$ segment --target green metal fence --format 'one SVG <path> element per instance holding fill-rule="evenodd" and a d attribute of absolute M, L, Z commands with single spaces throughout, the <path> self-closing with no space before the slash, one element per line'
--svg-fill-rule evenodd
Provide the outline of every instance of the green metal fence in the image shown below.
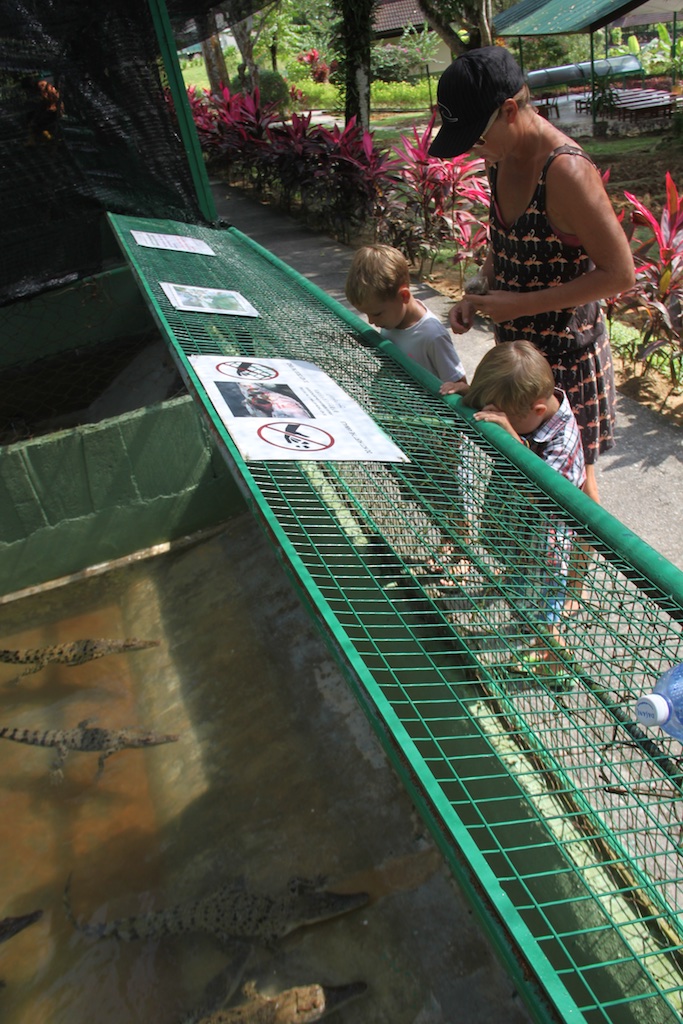
<path fill-rule="evenodd" d="M 408 362 L 361 321 L 235 229 L 223 230 L 111 216 L 112 227 L 241 486 L 314 614 L 399 773 L 538 1020 L 665 1024 L 679 1020 L 683 1009 L 683 877 L 681 851 L 682 747 L 659 731 L 647 734 L 635 723 L 634 702 L 668 666 L 683 659 L 683 574 L 529 452 L 491 424 L 476 425 L 457 397 L 439 398 L 437 380 Z M 194 375 L 188 356 L 195 353 L 307 359 L 324 368 L 382 427 L 412 460 L 404 464 L 316 461 L 244 463 Z M 158 280 L 237 289 L 260 310 L 258 319 L 180 312 L 168 303 Z M 138 247 L 131 241 L 130 228 L 190 234 L 209 242 L 217 257 Z M 547 622 L 552 602 L 568 611 L 551 630 Z M 541 665 L 532 660 L 539 644 L 549 655 Z"/>

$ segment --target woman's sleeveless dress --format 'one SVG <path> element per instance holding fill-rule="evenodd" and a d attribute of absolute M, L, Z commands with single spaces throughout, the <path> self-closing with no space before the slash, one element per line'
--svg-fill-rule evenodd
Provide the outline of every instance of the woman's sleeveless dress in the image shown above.
<path fill-rule="evenodd" d="M 600 453 L 612 447 L 615 397 L 612 358 L 600 304 L 593 301 L 583 306 L 524 317 L 494 325 L 496 343 L 521 339 L 529 340 L 543 352 L 552 367 L 557 385 L 565 391 L 580 428 L 586 463 L 593 464 Z M 592 263 L 577 239 L 557 234 L 549 222 L 546 210 L 546 177 L 549 166 L 558 155 L 569 153 L 588 159 L 583 150 L 564 144 L 552 152 L 545 163 L 530 203 L 522 215 L 510 226 L 504 225 L 496 203 L 496 166 L 489 168 L 492 198 L 490 212 L 490 246 L 493 260 L 494 288 L 521 292 L 549 288 L 570 281 L 592 269 Z"/>

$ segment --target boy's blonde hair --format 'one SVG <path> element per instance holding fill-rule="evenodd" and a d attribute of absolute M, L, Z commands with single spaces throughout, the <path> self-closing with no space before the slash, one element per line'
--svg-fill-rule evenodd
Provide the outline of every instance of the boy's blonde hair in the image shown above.
<path fill-rule="evenodd" d="M 346 297 L 353 306 L 360 308 L 377 298 L 384 299 L 393 298 L 402 286 L 410 286 L 409 264 L 401 252 L 395 248 L 384 244 L 374 244 L 359 248 L 355 254 L 349 269 L 346 281 Z"/>
<path fill-rule="evenodd" d="M 528 341 L 519 340 L 497 344 L 485 354 L 476 369 L 470 386 L 463 398 L 466 405 L 478 409 L 488 405 L 494 405 L 505 413 L 522 414 L 528 411 L 536 401 L 549 399 L 554 391 L 555 383 L 550 364 L 538 349 Z"/>

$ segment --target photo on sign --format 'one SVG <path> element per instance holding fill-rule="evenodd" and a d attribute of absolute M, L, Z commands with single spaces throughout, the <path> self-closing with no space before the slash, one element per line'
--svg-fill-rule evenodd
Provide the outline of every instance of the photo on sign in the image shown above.
<path fill-rule="evenodd" d="M 239 292 L 166 282 L 161 281 L 160 285 L 174 307 L 180 310 L 256 317 L 260 315 L 253 305 Z"/>
<path fill-rule="evenodd" d="M 283 384 L 272 385 L 231 383 L 218 380 L 214 383 L 233 416 L 257 416 L 269 418 L 314 418 L 313 414 L 295 393 L 289 385 Z"/>

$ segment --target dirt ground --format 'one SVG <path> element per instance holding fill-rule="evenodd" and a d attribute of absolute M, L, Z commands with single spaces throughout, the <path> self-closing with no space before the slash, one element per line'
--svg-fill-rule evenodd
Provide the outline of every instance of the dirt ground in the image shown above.
<path fill-rule="evenodd" d="M 664 199 L 666 171 L 669 171 L 677 187 L 683 194 L 683 144 L 653 136 L 653 147 L 649 150 L 615 155 L 602 165 L 598 162 L 601 172 L 610 167 L 610 178 L 607 188 L 617 210 L 625 206 L 624 191 L 630 191 L 649 207 L 659 219 Z M 643 404 L 662 415 L 672 424 L 683 426 L 683 393 L 676 393 L 669 380 L 652 369 L 643 370 L 642 364 L 635 366 L 615 355 L 615 373 L 618 390 L 625 395 Z M 458 298 L 461 292 L 460 273 L 457 268 L 449 269 L 440 266 L 428 279 L 433 288 L 454 298 Z"/>

